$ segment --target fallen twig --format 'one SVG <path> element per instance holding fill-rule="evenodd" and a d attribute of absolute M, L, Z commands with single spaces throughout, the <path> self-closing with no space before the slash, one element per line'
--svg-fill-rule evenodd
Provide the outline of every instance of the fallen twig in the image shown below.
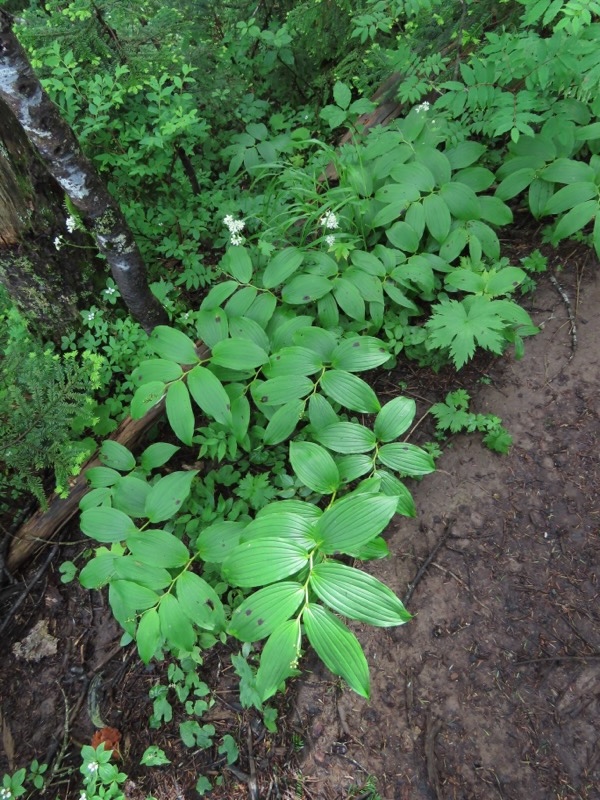
<path fill-rule="evenodd" d="M 455 521 L 454 519 L 449 519 L 443 533 L 440 539 L 430 553 L 425 561 L 419 569 L 413 581 L 408 585 L 408 589 L 403 599 L 404 606 L 408 604 L 416 588 L 426 571 L 449 536 L 451 529 Z"/>
<path fill-rule="evenodd" d="M 30 583 L 25 583 L 24 588 L 15 602 L 7 613 L 0 627 L 0 634 L 2 634 L 9 623 L 31 591 L 44 574 L 50 565 L 58 551 L 58 545 L 55 545 L 51 550 L 41 566 L 36 573 Z"/>
<path fill-rule="evenodd" d="M 577 346 L 577 329 L 576 322 L 568 295 L 553 275 L 549 275 L 549 279 L 550 281 L 557 291 L 564 303 L 566 308 L 570 324 L 571 350 L 568 361 L 571 361 L 574 356 Z"/>

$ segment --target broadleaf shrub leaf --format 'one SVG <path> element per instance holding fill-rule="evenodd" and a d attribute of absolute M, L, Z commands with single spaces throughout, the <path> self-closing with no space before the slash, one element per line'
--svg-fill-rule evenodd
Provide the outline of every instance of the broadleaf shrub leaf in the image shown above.
<path fill-rule="evenodd" d="M 261 538 L 240 544 L 227 556 L 222 565 L 222 575 L 233 586 L 250 587 L 266 585 L 286 578 L 301 570 L 308 562 L 309 555 L 306 549 L 292 541 L 282 541 L 270 538 Z"/>
<path fill-rule="evenodd" d="M 356 550 L 381 533 L 386 527 L 396 512 L 396 498 L 372 494 L 351 494 L 338 500 L 324 512 L 314 525 L 314 537 L 319 542 L 321 551 L 326 554 L 345 553 Z"/>
<path fill-rule="evenodd" d="M 198 470 L 177 471 L 163 477 L 151 487 L 146 504 L 145 514 L 152 523 L 163 521 L 170 518 L 180 511 L 183 503 L 189 494 L 192 481 Z"/>
<path fill-rule="evenodd" d="M 393 399 L 384 405 L 379 412 L 375 420 L 374 429 L 375 435 L 380 442 L 390 442 L 402 435 L 408 429 L 414 418 L 416 411 L 416 402 L 410 398 L 398 397 Z"/>
<path fill-rule="evenodd" d="M 184 365 L 194 364 L 198 362 L 195 343 L 185 334 L 177 329 L 162 325 L 160 325 L 154 328 L 150 337 L 150 345 L 160 358 L 172 361 Z"/>
<path fill-rule="evenodd" d="M 178 381 L 173 383 L 168 387 L 166 397 L 166 416 L 173 431 L 180 441 L 189 446 L 191 445 L 195 426 L 195 420 L 188 389 L 182 381 Z"/>
<path fill-rule="evenodd" d="M 297 663 L 300 653 L 300 619 L 292 619 L 284 622 L 275 629 L 263 647 L 260 664 L 256 677 L 256 689 L 263 702 L 270 698 L 278 689 L 281 683 L 289 676 L 295 674 Z"/>
<path fill-rule="evenodd" d="M 332 494 L 340 487 L 340 477 L 338 469 L 332 457 L 327 450 L 313 442 L 291 442 L 289 451 L 292 468 L 301 481 L 312 490 L 321 494 Z"/>
<path fill-rule="evenodd" d="M 282 581 L 262 588 L 245 599 L 234 611 L 227 632 L 241 641 L 252 642 L 265 638 L 296 612 L 305 595 L 305 591 L 302 584 L 289 581 Z"/>

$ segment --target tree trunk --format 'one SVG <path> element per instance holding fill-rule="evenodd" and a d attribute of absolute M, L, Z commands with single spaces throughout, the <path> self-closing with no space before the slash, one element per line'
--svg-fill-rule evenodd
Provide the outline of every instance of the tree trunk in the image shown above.
<path fill-rule="evenodd" d="M 63 207 L 64 194 L 33 150 L 16 120 L 0 100 L 0 281 L 6 288 L 16 306 L 30 322 L 32 328 L 42 339 L 58 341 L 77 321 L 79 311 L 90 307 L 97 299 L 97 293 L 103 286 L 105 278 L 92 264 L 96 248 L 91 237 L 79 231 L 69 235 L 65 227 L 67 213 Z M 57 250 L 53 240 L 62 235 L 74 246 Z"/>
<path fill-rule="evenodd" d="M 147 281 L 146 269 L 134 239 L 118 205 L 111 196 L 92 164 L 83 154 L 72 131 L 61 116 L 59 111 L 44 91 L 12 29 L 12 18 L 0 8 L 0 97 L 10 109 L 29 141 L 40 155 L 49 171 L 67 195 L 96 240 L 98 249 L 106 259 L 125 303 L 132 314 L 148 332 L 158 324 L 165 324 L 169 321 L 165 310 L 151 293 Z M 14 207 L 7 215 L 14 225 L 17 213 Z"/>

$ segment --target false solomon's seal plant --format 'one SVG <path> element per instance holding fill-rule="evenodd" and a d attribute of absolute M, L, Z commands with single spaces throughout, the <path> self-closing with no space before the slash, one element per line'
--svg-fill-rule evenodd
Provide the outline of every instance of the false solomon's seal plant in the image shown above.
<path fill-rule="evenodd" d="M 359 642 L 340 617 L 380 626 L 401 625 L 411 617 L 393 591 L 349 562 L 386 556 L 387 546 L 381 535 L 395 513 L 415 515 L 411 494 L 396 475 L 421 476 L 434 471 L 433 457 L 415 445 L 397 441 L 410 427 L 415 414 L 414 400 L 398 396 L 382 406 L 372 388 L 355 373 L 375 368 L 389 358 L 386 347 L 374 337 L 356 335 L 346 338 L 310 324 L 310 317 L 276 317 L 253 337 L 218 334 L 212 339 L 210 356 L 201 358 L 193 341 L 181 331 L 159 325 L 150 338 L 157 358 L 143 362 L 131 377 L 138 387 L 132 402 L 132 416 L 139 417 L 164 397 L 167 417 L 176 435 L 184 444 L 193 444 L 196 410 L 230 430 L 242 448 L 276 446 L 294 434 L 287 454 L 297 483 L 305 490 L 302 496 L 270 502 L 246 520 L 220 519 L 189 536 L 179 536 L 173 523 L 184 507 L 194 482 L 203 480 L 197 469 L 177 470 L 163 476 L 151 476 L 178 448 L 158 441 L 146 449 L 139 460 L 115 441 L 103 443 L 103 465 L 87 472 L 92 488 L 82 501 L 81 530 L 101 544 L 79 577 L 86 588 L 107 586 L 114 615 L 126 632 L 125 641 L 135 641 L 144 662 L 169 651 L 181 658 L 208 641 L 231 636 L 243 642 L 265 641 L 254 687 L 262 703 L 295 673 L 306 639 L 328 668 L 362 696 L 369 697 L 369 669 Z M 348 418 L 344 410 L 372 416 L 372 427 Z M 223 293 L 222 284 L 210 291 Z"/>

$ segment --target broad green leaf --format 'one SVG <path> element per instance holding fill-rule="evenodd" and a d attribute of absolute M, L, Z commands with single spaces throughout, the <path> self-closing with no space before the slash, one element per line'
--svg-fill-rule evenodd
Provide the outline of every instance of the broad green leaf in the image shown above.
<path fill-rule="evenodd" d="M 247 435 L 250 421 L 251 410 L 249 401 L 246 395 L 242 394 L 231 401 L 231 421 L 228 426 L 234 435 L 238 443 L 244 443 Z"/>
<path fill-rule="evenodd" d="M 486 150 L 485 145 L 472 141 L 463 141 L 456 145 L 450 149 L 444 152 L 453 170 L 463 169 L 470 166 L 477 161 Z"/>
<path fill-rule="evenodd" d="M 294 399 L 279 407 L 270 419 L 263 436 L 263 442 L 267 445 L 273 445 L 281 443 L 293 433 L 299 423 L 304 411 L 305 405 L 305 401 L 301 399 Z"/>
<path fill-rule="evenodd" d="M 98 589 L 107 584 L 113 577 L 115 573 L 115 563 L 120 557 L 110 554 L 97 555 L 89 561 L 87 563 L 80 572 L 79 579 L 82 586 L 87 589 Z"/>
<path fill-rule="evenodd" d="M 373 450 L 376 445 L 376 438 L 374 433 L 368 428 L 357 423 L 343 422 L 337 422 L 324 427 L 315 432 L 314 437 L 324 446 L 338 453 L 364 453 Z"/>
<path fill-rule="evenodd" d="M 456 259 L 463 251 L 469 240 L 469 234 L 463 226 L 453 229 L 442 245 L 439 252 L 441 258 L 450 263 Z"/>
<path fill-rule="evenodd" d="M 123 445 L 115 441 L 109 440 L 105 440 L 100 447 L 99 460 L 106 466 L 122 472 L 129 472 L 134 468 L 136 463 L 135 458 L 131 452 Z"/>
<path fill-rule="evenodd" d="M 398 183 L 405 184 L 416 188 L 422 192 L 431 192 L 435 188 L 436 182 L 435 178 L 431 170 L 427 168 L 424 164 L 416 162 L 412 162 L 407 164 L 398 164 L 391 172 L 391 178 Z"/>
<path fill-rule="evenodd" d="M 163 399 L 166 389 L 166 384 L 160 381 L 152 381 L 141 386 L 137 389 L 133 397 L 130 408 L 130 414 L 133 419 L 140 419 L 153 407 Z"/>
<path fill-rule="evenodd" d="M 250 587 L 261 586 L 279 581 L 299 571 L 308 564 L 309 551 L 292 541 L 280 541 L 269 537 L 256 539 L 239 545 L 227 556 L 222 566 L 222 574 L 225 580 L 232 586 Z"/>
<path fill-rule="evenodd" d="M 244 316 L 245 317 L 234 317 L 230 318 L 230 338 L 245 339 L 255 344 L 266 351 L 270 350 L 270 341 L 264 329 L 257 323 L 253 320 Z"/>
<path fill-rule="evenodd" d="M 93 489 L 85 494 L 79 502 L 79 507 L 80 511 L 84 511 L 88 509 L 103 505 L 112 498 L 112 490 L 107 487 L 101 487 Z"/>
<path fill-rule="evenodd" d="M 416 508 L 413 497 L 410 492 L 402 482 L 395 476 L 385 470 L 378 470 L 374 473 L 380 480 L 381 489 L 386 495 L 396 497 L 397 501 L 396 513 L 413 518 L 416 516 Z"/>
<path fill-rule="evenodd" d="M 294 277 L 290 282 L 285 285 L 282 291 L 282 299 L 287 303 L 291 305 L 304 305 L 315 301 L 329 293 L 332 288 L 332 284 L 328 279 L 315 275 L 306 274 Z"/>
<path fill-rule="evenodd" d="M 374 303 L 383 303 L 383 294 L 381 280 L 377 277 L 366 272 L 361 269 L 353 267 L 350 267 L 345 270 L 345 279 L 353 285 L 359 292 L 366 302 Z"/>
<path fill-rule="evenodd" d="M 352 373 L 342 370 L 327 370 L 323 375 L 320 382 L 320 386 L 324 393 L 344 407 L 351 410 L 367 413 L 377 413 L 381 406 L 375 393 L 367 383 Z"/>
<path fill-rule="evenodd" d="M 273 406 L 279 406 L 306 396 L 313 390 L 314 386 L 312 379 L 301 375 L 284 375 L 264 381 L 256 381 L 251 384 L 251 393 L 254 400 L 257 405 Z"/>
<path fill-rule="evenodd" d="M 486 285 L 486 279 L 481 273 L 474 272 L 470 269 L 460 268 L 456 268 L 445 276 L 444 280 L 445 288 L 451 291 L 452 289 L 477 294 L 484 293 Z"/>
<path fill-rule="evenodd" d="M 549 198 L 543 210 L 543 214 L 560 214 L 583 202 L 598 197 L 599 190 L 595 183 L 591 182 L 577 182 L 563 187 Z"/>
<path fill-rule="evenodd" d="M 416 231 L 406 222 L 399 221 L 386 231 L 387 238 L 394 246 L 403 251 L 414 253 L 419 248 L 420 238 Z"/>
<path fill-rule="evenodd" d="M 524 270 L 516 267 L 505 267 L 496 272 L 494 270 L 490 271 L 490 275 L 485 288 L 486 293 L 492 296 L 500 296 L 506 294 L 512 294 L 517 287 L 525 280 L 527 276 Z"/>
<path fill-rule="evenodd" d="M 211 363 L 233 370 L 240 370 L 244 371 L 258 367 L 265 363 L 268 359 L 268 354 L 261 348 L 252 342 L 237 338 L 233 338 L 218 342 L 212 350 Z"/>
<path fill-rule="evenodd" d="M 404 217 L 404 221 L 414 229 L 419 239 L 422 239 L 425 229 L 425 210 L 423 201 L 419 201 L 411 204 L 408 208 Z"/>
<path fill-rule="evenodd" d="M 161 567 L 168 569 L 183 566 L 189 561 L 190 557 L 187 547 L 173 534 L 163 530 L 146 529 L 132 534 L 127 540 L 127 546 L 134 557 L 142 563 Z"/>
<path fill-rule="evenodd" d="M 132 639 L 135 639 L 137 614 L 135 609 L 125 601 L 123 594 L 118 585 L 120 581 L 116 581 L 108 583 L 108 600 L 112 614 L 116 620 L 126 632 L 130 635 Z"/>
<path fill-rule="evenodd" d="M 480 248 L 486 256 L 493 261 L 497 261 L 500 256 L 500 247 L 497 235 L 487 224 L 478 220 L 472 220 L 467 223 L 467 228 L 469 232 L 469 245 L 472 246 L 473 239 L 476 238 L 480 244 Z M 471 255 L 473 261 L 478 262 L 480 258 L 475 258 Z"/>
<path fill-rule="evenodd" d="M 177 598 L 172 594 L 165 594 L 161 599 L 158 609 L 158 613 L 160 624 L 160 631 L 166 642 L 184 651 L 191 651 L 196 641 L 196 637 L 192 625 L 187 616 L 183 611 Z"/>
<path fill-rule="evenodd" d="M 239 288 L 239 282 L 232 280 L 226 280 L 212 287 L 208 293 L 204 298 L 200 306 L 200 310 L 212 310 L 222 306 L 225 301 Z"/>
<path fill-rule="evenodd" d="M 330 360 L 335 349 L 338 343 L 338 337 L 330 331 L 314 326 L 310 327 L 303 327 L 295 332 L 293 337 L 294 345 L 302 346 L 311 350 L 315 353 L 324 361 Z"/>
<path fill-rule="evenodd" d="M 423 206 L 425 214 L 425 222 L 429 231 L 435 240 L 441 243 L 446 239 L 450 231 L 451 223 L 451 217 L 448 207 L 442 198 L 436 194 L 432 194 L 424 198 L 423 202 Z"/>
<path fill-rule="evenodd" d="M 351 454 L 336 458 L 335 462 L 338 468 L 340 479 L 342 483 L 350 483 L 368 472 L 373 468 L 373 458 L 369 456 L 361 454 Z"/>
<path fill-rule="evenodd" d="M 559 158 L 550 164 L 540 173 L 540 177 L 545 181 L 569 184 L 577 182 L 593 182 L 595 178 L 594 171 L 590 165 L 582 162 L 566 158 Z"/>
<path fill-rule="evenodd" d="M 169 519 L 181 510 L 182 504 L 189 494 L 192 481 L 198 471 L 193 470 L 189 471 L 177 471 L 163 477 L 152 486 L 147 500 L 145 512 L 149 520 L 153 523 Z"/>
<path fill-rule="evenodd" d="M 537 178 L 529 185 L 528 196 L 529 206 L 532 213 L 536 219 L 540 219 L 544 212 L 546 205 L 554 193 L 554 184 Z"/>
<path fill-rule="evenodd" d="M 229 324 L 226 312 L 221 308 L 217 308 L 198 311 L 196 317 L 196 331 L 201 340 L 210 348 L 214 347 L 217 343 L 227 338 L 229 334 Z"/>
<path fill-rule="evenodd" d="M 221 601 L 212 586 L 199 576 L 189 571 L 184 571 L 176 579 L 176 592 L 180 607 L 189 620 L 199 627 L 211 631 L 220 631 L 224 625 L 224 611 Z"/>
<path fill-rule="evenodd" d="M 282 508 L 278 503 L 279 509 L 278 513 L 261 514 L 246 526 L 241 536 L 242 542 L 265 538 L 272 538 L 280 540 L 292 541 L 301 546 L 309 549 L 314 546 L 314 538 L 312 534 L 312 526 L 315 518 L 304 513 L 297 513 L 289 509 Z"/>
<path fill-rule="evenodd" d="M 140 462 L 142 468 L 146 473 L 163 465 L 181 448 L 173 444 L 161 442 L 156 442 L 145 449 L 141 456 Z"/>
<path fill-rule="evenodd" d="M 187 374 L 187 383 L 189 391 L 195 401 L 205 414 L 223 424 L 230 424 L 232 419 L 230 407 L 230 399 L 221 382 L 208 368 L 198 365 Z"/>
<path fill-rule="evenodd" d="M 361 336 L 355 338 L 345 339 L 338 344 L 331 356 L 331 364 L 336 369 L 351 372 L 359 372 L 372 369 L 388 361 L 390 356 L 386 346 L 382 341 L 373 337 Z"/>
<path fill-rule="evenodd" d="M 366 561 L 386 558 L 390 556 L 390 552 L 387 543 L 383 537 L 379 536 L 369 542 L 358 550 L 350 554 L 354 558 L 359 560 Z"/>
<path fill-rule="evenodd" d="M 253 286 L 243 286 L 236 291 L 225 303 L 224 309 L 230 321 L 230 326 L 232 317 L 236 317 L 243 316 L 251 306 L 258 294 L 257 288 Z"/>
<path fill-rule="evenodd" d="M 283 513 L 296 515 L 308 520 L 311 524 L 322 515 L 322 510 L 315 505 L 301 500 L 293 499 L 285 500 L 275 501 L 262 508 L 258 513 L 256 519 L 263 518 L 267 516 L 278 516 Z"/>
<path fill-rule="evenodd" d="M 347 109 L 350 104 L 352 96 L 350 88 L 344 83 L 340 81 L 336 81 L 333 90 L 333 96 L 336 104 L 343 109 Z"/>
<path fill-rule="evenodd" d="M 595 218 L 593 232 L 593 243 L 596 254 L 600 260 L 600 211 L 597 211 Z"/>
<path fill-rule="evenodd" d="M 504 226 L 510 224 L 513 219 L 513 215 L 511 209 L 497 197 L 489 196 L 482 196 L 478 198 L 480 210 L 480 218 L 493 224 L 499 226 Z"/>
<path fill-rule="evenodd" d="M 285 621 L 273 632 L 263 647 L 260 664 L 256 677 L 256 689 L 263 702 L 275 694 L 282 682 L 291 675 L 295 674 L 300 651 L 301 633 L 299 619 Z"/>
<path fill-rule="evenodd" d="M 225 254 L 221 262 L 221 267 L 225 273 L 229 274 L 236 280 L 243 284 L 247 283 L 251 280 L 253 271 L 252 261 L 248 249 L 243 246 L 235 246 L 229 248 Z"/>
<path fill-rule="evenodd" d="M 352 264 L 371 275 L 375 277 L 384 277 L 386 273 L 385 267 L 379 259 L 372 253 L 359 250 L 353 250 L 350 256 Z"/>
<path fill-rule="evenodd" d="M 162 325 L 160 325 L 154 328 L 150 336 L 149 344 L 160 358 L 177 362 L 179 364 L 194 364 L 198 362 L 195 343 L 185 334 L 177 329 Z"/>
<path fill-rule="evenodd" d="M 478 219 L 480 215 L 478 198 L 473 189 L 464 183 L 458 182 L 450 182 L 443 185 L 440 190 L 440 196 L 447 206 L 453 217 L 460 220 Z"/>
<path fill-rule="evenodd" d="M 355 692 L 361 696 L 368 698 L 370 693 L 368 665 L 360 644 L 354 635 L 330 612 L 315 603 L 309 603 L 303 612 L 302 619 L 307 637 L 311 645 L 319 657 L 331 672 L 342 677 Z"/>
<path fill-rule="evenodd" d="M 149 484 L 143 479 L 135 475 L 131 475 L 121 477 L 114 486 L 112 498 L 113 506 L 133 518 L 140 518 L 145 516 L 145 505 L 150 489 Z"/>
<path fill-rule="evenodd" d="M 379 448 L 377 454 L 378 460 L 395 471 L 413 477 L 428 474 L 435 471 L 435 464 L 431 455 L 424 450 L 414 445 L 405 443 L 399 443 L 395 444 L 386 444 Z"/>
<path fill-rule="evenodd" d="M 204 529 L 197 538 L 195 544 L 195 551 L 203 561 L 210 563 L 221 563 L 227 556 L 240 542 L 240 536 L 245 526 L 242 522 L 234 521 L 224 520 L 215 523 Z"/>
<path fill-rule="evenodd" d="M 486 190 L 495 183 L 495 176 L 493 172 L 486 168 L 477 166 L 459 170 L 453 177 L 453 181 L 459 182 L 466 185 L 475 192 L 481 192 Z"/>
<path fill-rule="evenodd" d="M 430 332 L 430 342 L 434 347 L 449 348 L 455 367 L 460 368 L 471 358 L 477 345 L 496 353 L 501 353 L 506 343 L 504 332 L 506 326 L 504 320 L 495 312 L 490 300 L 484 297 L 476 296 L 466 298 L 460 302 L 455 300 L 443 301 L 434 306 L 434 312 L 426 324 Z"/>
<path fill-rule="evenodd" d="M 132 384 L 136 387 L 156 381 L 166 383 L 177 380 L 183 375 L 183 371 L 180 365 L 171 360 L 159 359 L 150 359 L 144 361 L 137 367 L 133 371 L 131 377 Z"/>
<path fill-rule="evenodd" d="M 320 550 L 325 554 L 345 553 L 356 550 L 380 534 L 386 527 L 396 512 L 396 498 L 377 495 L 360 493 L 347 495 L 330 506 L 316 522 L 314 528 L 314 535 L 321 543 Z"/>
<path fill-rule="evenodd" d="M 339 418 L 330 403 L 320 394 L 313 394 L 309 401 L 309 408 L 308 412 L 310 424 L 315 430 L 319 430 L 331 424 L 338 422 Z"/>
<path fill-rule="evenodd" d="M 378 440 L 382 442 L 389 442 L 396 439 L 408 429 L 414 418 L 416 411 L 416 405 L 414 400 L 404 397 L 397 397 L 385 404 L 381 409 L 376 418 L 374 426 L 374 433 Z"/>
<path fill-rule="evenodd" d="M 114 469 L 107 467 L 93 467 L 85 471 L 86 478 L 92 488 L 104 488 L 113 486 L 121 477 L 121 474 Z"/>
<path fill-rule="evenodd" d="M 452 172 L 451 164 L 445 153 L 434 147 L 424 144 L 419 144 L 415 149 L 415 155 L 416 163 L 425 165 L 429 171 L 433 174 L 437 187 L 450 181 Z"/>
<path fill-rule="evenodd" d="M 557 241 L 570 236 L 584 227 L 594 218 L 600 206 L 597 199 L 586 201 L 575 206 L 559 220 L 554 229 L 553 235 L 553 239 Z"/>
<path fill-rule="evenodd" d="M 333 280 L 333 295 L 337 303 L 344 313 L 352 319 L 361 320 L 365 320 L 365 302 L 357 287 L 345 278 L 340 277 Z"/>
<path fill-rule="evenodd" d="M 526 167 L 516 171 L 505 178 L 499 185 L 496 190 L 496 195 L 500 200 L 505 201 L 514 197 L 527 188 L 536 176 L 536 171 L 530 167 Z"/>
<path fill-rule="evenodd" d="M 318 354 L 309 348 L 297 346 L 292 346 L 283 348 L 276 353 L 271 355 L 269 362 L 263 368 L 263 372 L 267 378 L 274 378 L 283 375 L 309 375 L 319 371 L 322 367 L 322 361 Z"/>
<path fill-rule="evenodd" d="M 172 581 L 171 575 L 167 569 L 153 565 L 139 562 L 134 556 L 129 555 L 115 558 L 114 569 L 114 578 L 131 581 L 146 587 L 155 591 L 161 589 L 168 587 Z"/>
<path fill-rule="evenodd" d="M 83 533 L 97 541 L 106 543 L 122 541 L 138 530 L 129 516 L 116 509 L 105 507 L 87 509 L 81 514 L 80 526 Z"/>
<path fill-rule="evenodd" d="M 310 576 L 310 584 L 316 595 L 330 608 L 346 617 L 380 627 L 389 627 L 404 624 L 412 618 L 400 600 L 389 588 L 375 578 L 357 569 L 332 561 L 325 561 L 313 567 Z"/>
<path fill-rule="evenodd" d="M 293 615 L 300 605 L 305 596 L 305 590 L 302 584 L 289 581 L 283 581 L 276 584 L 262 588 L 245 599 L 235 610 L 232 615 L 231 621 L 227 629 L 227 633 L 244 642 L 254 642 L 269 636 L 272 632 Z"/>
<path fill-rule="evenodd" d="M 167 418 L 172 429 L 176 436 L 185 444 L 191 446 L 195 425 L 195 419 L 187 386 L 181 380 L 170 384 L 167 390 L 166 401 L 166 412 Z"/>
<path fill-rule="evenodd" d="M 162 641 L 162 637 L 160 631 L 160 624 L 158 612 L 156 608 L 150 608 L 141 617 L 135 636 L 138 650 L 141 659 L 143 663 L 148 664 L 156 652 Z"/>
<path fill-rule="evenodd" d="M 397 208 L 396 218 L 410 203 L 417 201 L 420 197 L 420 193 L 417 187 L 411 184 L 401 183 L 387 183 L 378 189 L 375 195 L 375 200 L 385 204 L 391 204 Z"/>
<path fill-rule="evenodd" d="M 290 443 L 289 453 L 291 465 L 296 475 L 307 487 L 320 494 L 326 495 L 336 492 L 340 485 L 340 478 L 337 466 L 329 452 L 315 443 L 299 441 Z"/>
<path fill-rule="evenodd" d="M 110 586 L 111 590 L 119 597 L 123 606 L 135 611 L 147 609 L 156 605 L 159 600 L 159 595 L 154 591 L 133 581 L 121 580 L 112 580 Z M 110 606 L 113 607 L 112 601 Z"/>

